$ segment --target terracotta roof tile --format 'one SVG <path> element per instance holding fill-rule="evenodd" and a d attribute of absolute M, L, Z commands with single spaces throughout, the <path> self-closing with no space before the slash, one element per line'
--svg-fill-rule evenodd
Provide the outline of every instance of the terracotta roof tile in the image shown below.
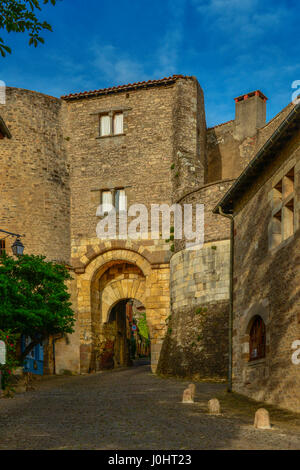
<path fill-rule="evenodd" d="M 152 80 L 144 81 L 122 85 L 91 91 L 80 92 L 62 96 L 61 99 L 67 100 L 71 100 L 90 97 L 99 95 L 104 94 L 116 92 L 139 88 L 148 87 L 165 84 L 171 83 L 175 81 L 179 78 L 190 78 L 183 75 L 172 75 L 174 76 L 167 77 L 157 80 Z"/>

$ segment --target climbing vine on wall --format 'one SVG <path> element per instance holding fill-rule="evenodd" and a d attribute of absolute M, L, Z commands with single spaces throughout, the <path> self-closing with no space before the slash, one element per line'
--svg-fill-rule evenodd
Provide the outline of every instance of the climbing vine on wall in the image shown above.
<path fill-rule="evenodd" d="M 149 339 L 149 332 L 146 318 L 146 314 L 145 312 L 141 314 L 139 319 L 138 322 L 139 334 L 146 339 Z"/>

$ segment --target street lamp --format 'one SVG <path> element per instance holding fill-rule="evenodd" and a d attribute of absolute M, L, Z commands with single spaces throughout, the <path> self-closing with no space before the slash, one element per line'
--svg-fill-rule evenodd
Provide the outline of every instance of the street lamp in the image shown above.
<path fill-rule="evenodd" d="M 24 246 L 21 241 L 19 237 L 17 237 L 11 248 L 12 248 L 12 251 L 15 256 L 19 256 L 23 255 L 24 250 Z"/>
<path fill-rule="evenodd" d="M 8 236 L 12 236 L 16 237 L 16 239 L 13 244 L 11 248 L 12 248 L 12 251 L 15 256 L 19 256 L 23 255 L 24 250 L 24 246 L 22 242 L 21 241 L 21 235 L 10 232 L 0 229 L 0 232 L 3 233 L 7 234 Z"/>

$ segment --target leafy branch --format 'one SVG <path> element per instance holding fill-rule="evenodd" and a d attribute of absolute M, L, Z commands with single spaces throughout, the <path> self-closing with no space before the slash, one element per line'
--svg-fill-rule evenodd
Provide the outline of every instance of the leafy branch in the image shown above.
<path fill-rule="evenodd" d="M 43 44 L 44 40 L 40 34 L 42 30 L 52 31 L 51 25 L 45 21 L 40 21 L 36 13 L 42 11 L 42 5 L 48 4 L 56 5 L 57 0 L 1 0 L 0 5 L 0 29 L 4 30 L 8 33 L 14 32 L 17 33 L 23 33 L 28 32 L 29 36 L 29 45 L 36 47 L 41 43 Z M 11 48 L 5 44 L 3 38 L 0 37 L 0 53 L 4 58 L 7 53 L 12 53 Z"/>

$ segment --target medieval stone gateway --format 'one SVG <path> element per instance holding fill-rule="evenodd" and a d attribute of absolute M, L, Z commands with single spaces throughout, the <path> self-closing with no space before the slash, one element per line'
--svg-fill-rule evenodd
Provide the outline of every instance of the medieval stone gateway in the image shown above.
<path fill-rule="evenodd" d="M 145 306 L 151 342 L 151 361 L 152 369 L 155 373 L 163 339 L 166 331 L 166 319 L 169 314 L 169 298 L 167 294 L 169 287 L 169 265 L 162 264 L 153 266 L 143 255 L 127 248 L 125 243 L 124 249 L 107 250 L 103 253 L 96 254 L 97 250 L 95 246 L 95 258 L 84 267 L 77 271 L 75 283 L 78 294 L 78 302 L 77 306 L 80 343 L 80 372 L 87 372 L 101 368 L 101 353 L 113 335 L 108 326 L 110 312 L 120 301 L 128 299 L 136 299 Z"/>

